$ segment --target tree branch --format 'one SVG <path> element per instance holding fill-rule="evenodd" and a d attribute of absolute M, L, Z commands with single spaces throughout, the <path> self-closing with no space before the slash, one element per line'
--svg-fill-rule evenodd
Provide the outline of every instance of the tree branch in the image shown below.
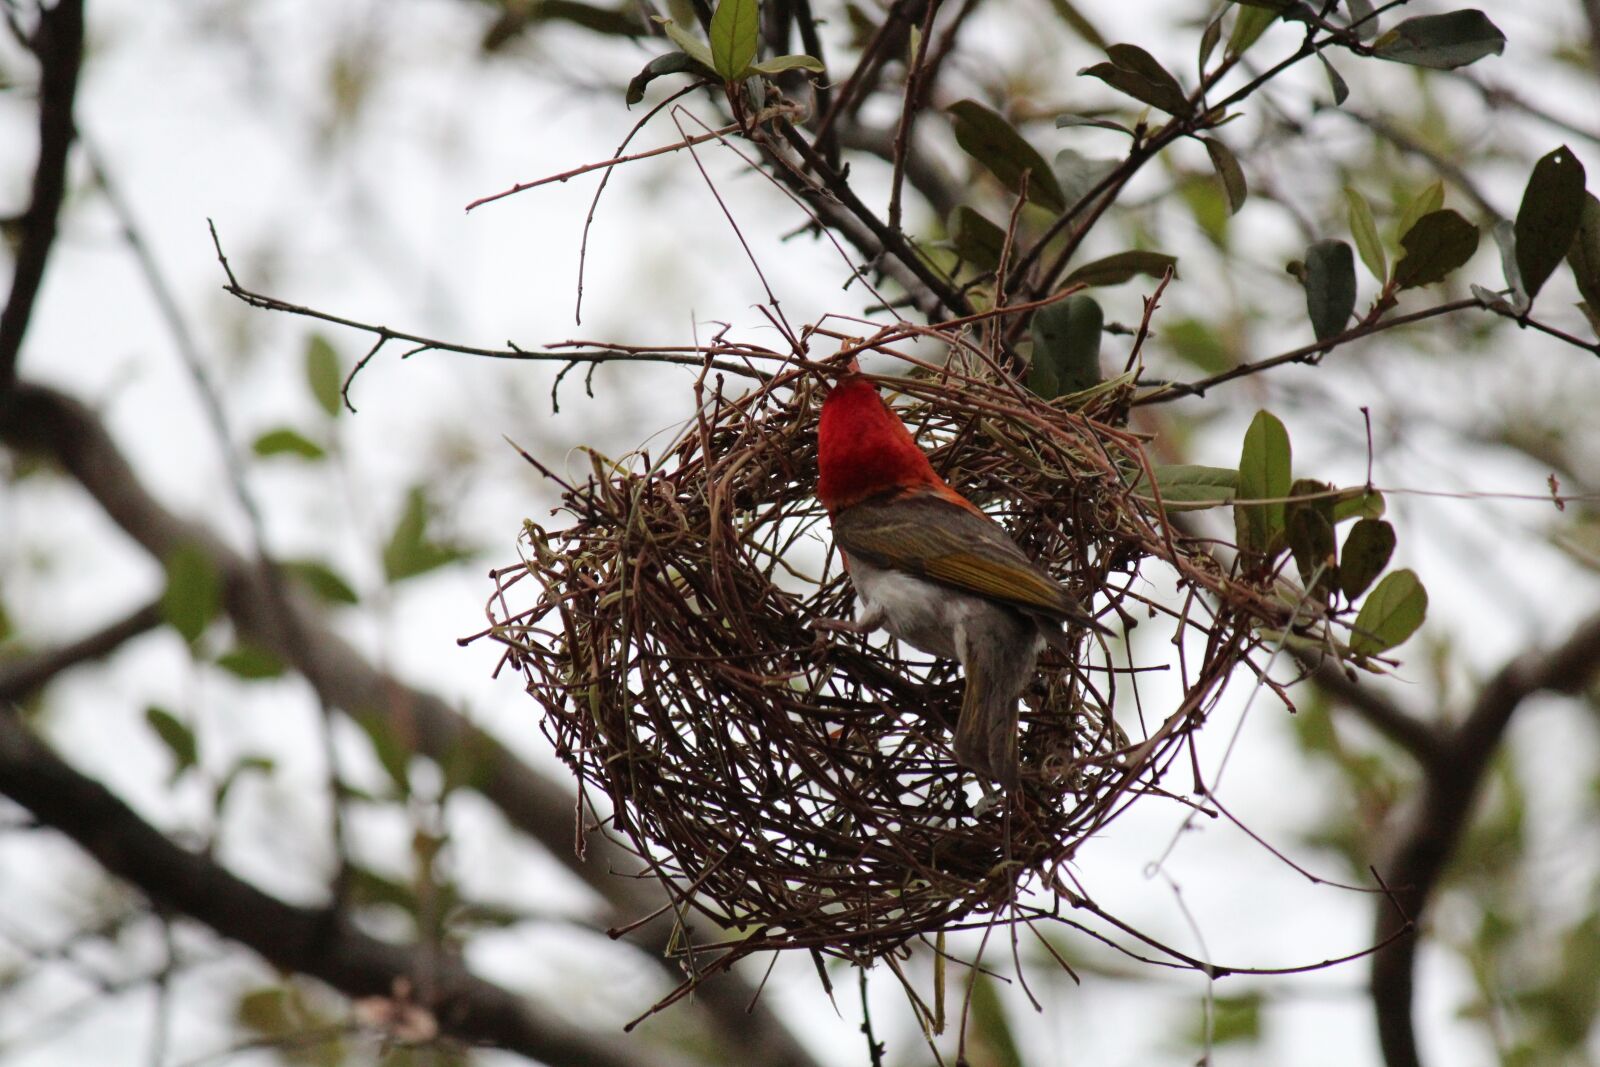
<path fill-rule="evenodd" d="M 96 415 L 72 397 L 47 387 L 21 383 L 15 389 L 13 417 L 0 422 L 0 438 L 13 448 L 43 453 L 60 463 L 128 535 L 159 560 L 183 544 L 198 547 L 211 561 L 224 585 L 224 605 L 243 636 L 291 662 L 326 701 L 354 718 L 380 717 L 389 731 L 440 764 L 470 752 L 486 771 L 475 786 L 515 827 L 537 841 L 625 916 L 648 914 L 660 906 L 652 884 L 618 876 L 616 872 L 637 869 L 630 856 L 602 839 L 590 843 L 587 862 L 578 862 L 572 851 L 573 799 L 569 790 L 540 776 L 491 735 L 464 718 L 437 695 L 410 686 L 371 665 L 297 597 L 289 597 L 305 640 L 291 645 L 278 625 L 261 569 L 227 546 L 207 527 L 172 514 L 146 490 Z M 696 998 L 716 1016 L 722 1037 L 747 1055 L 773 1065 L 808 1067 L 814 1062 L 776 1017 L 762 1007 L 750 1007 L 755 992 L 735 975 L 702 985 Z M 675 966 L 663 958 L 675 937 L 675 917 L 664 914 L 637 929 L 632 938 L 666 966 Z"/>
<path fill-rule="evenodd" d="M 151 602 L 100 630 L 61 647 L 14 658 L 0 664 L 0 706 L 24 700 L 60 674 L 84 662 L 105 657 L 128 641 L 149 631 L 163 622 L 159 602 Z"/>
<path fill-rule="evenodd" d="M 1379 942 L 1392 935 L 1408 918 L 1415 923 L 1424 911 L 1467 825 L 1484 775 L 1513 715 L 1525 699 L 1540 692 L 1577 693 L 1600 676 L 1600 612 L 1584 620 L 1561 645 L 1543 654 L 1529 652 L 1511 661 L 1489 680 L 1447 741 L 1439 758 L 1428 766 L 1419 806 L 1386 858 L 1377 867 L 1392 888 L 1403 917 L 1387 899 L 1379 905 L 1375 934 Z M 1373 957 L 1372 992 L 1381 1046 L 1387 1067 L 1421 1067 L 1412 1015 L 1417 937 L 1396 938 Z"/>
<path fill-rule="evenodd" d="M 42 7 L 38 24 L 30 44 L 41 65 L 39 96 L 39 154 L 34 173 L 30 204 L 21 219 L 21 234 L 9 297 L 0 317 L 0 412 L 15 381 L 17 360 L 57 232 L 58 213 L 65 195 L 67 159 L 74 136 L 73 106 L 81 64 L 83 40 L 83 0 L 60 0 L 53 7 Z"/>
<path fill-rule="evenodd" d="M 1403 709 L 1381 693 L 1350 679 L 1337 663 L 1327 660 L 1318 661 L 1308 654 L 1295 653 L 1296 658 L 1316 686 L 1411 755 L 1425 768 L 1431 767 L 1443 757 L 1448 734 L 1445 728 L 1432 725 Z"/>
<path fill-rule="evenodd" d="M 108 871 L 138 887 L 156 905 L 194 918 L 227 938 L 246 945 L 276 967 L 318 978 L 349 996 L 393 996 L 400 982 L 419 992 L 419 1003 L 433 1013 L 443 1031 L 470 1043 L 498 1046 L 559 1067 L 641 1067 L 664 1062 L 662 1053 L 584 1034 L 500 987 L 471 974 L 458 959 L 423 946 L 405 947 L 360 933 L 340 912 L 294 906 L 261 891 L 202 855 L 180 848 L 95 780 L 74 769 L 28 731 L 18 716 L 0 709 L 0 790 L 40 819 L 73 839 Z"/>

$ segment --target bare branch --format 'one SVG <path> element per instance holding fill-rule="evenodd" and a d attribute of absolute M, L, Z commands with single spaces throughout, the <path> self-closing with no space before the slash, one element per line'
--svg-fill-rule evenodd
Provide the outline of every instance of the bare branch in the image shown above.
<path fill-rule="evenodd" d="M 0 706 L 21 701 L 47 684 L 58 675 L 84 662 L 105 657 L 130 640 L 160 625 L 162 620 L 158 602 L 151 602 L 97 631 L 63 646 L 0 663 Z"/>
<path fill-rule="evenodd" d="M 83 0 L 61 0 L 52 7 L 42 7 L 38 24 L 30 44 L 41 65 L 39 97 L 40 144 L 29 207 L 21 219 L 21 233 L 9 297 L 0 317 L 0 406 L 15 382 L 17 361 L 57 230 L 57 217 L 65 195 L 67 158 L 75 135 L 73 109 L 83 49 Z"/>
<path fill-rule="evenodd" d="M 392 995 L 403 983 L 426 994 L 424 1003 L 444 1031 L 467 1042 L 506 1048 L 545 1063 L 578 1067 L 644 1067 L 648 1064 L 682 1062 L 658 1050 L 641 1048 L 583 1033 L 507 991 L 470 973 L 456 957 L 382 941 L 361 932 L 339 911 L 293 906 L 234 876 L 210 858 L 179 847 L 100 784 L 76 770 L 30 733 L 17 715 L 0 710 L 0 791 L 33 813 L 42 822 L 68 835 L 110 872 L 139 888 L 155 905 L 195 918 L 225 937 L 248 946 L 276 967 L 313 976 L 352 997 Z"/>
<path fill-rule="evenodd" d="M 1426 906 L 1469 821 L 1483 779 L 1508 724 L 1524 700 L 1540 692 L 1577 693 L 1600 676 L 1600 612 L 1582 621 L 1562 644 L 1542 654 L 1529 652 L 1511 661 L 1486 683 L 1437 758 L 1428 768 L 1419 805 L 1378 869 L 1393 889 L 1399 912 L 1387 902 L 1379 907 L 1375 931 L 1380 942 L 1390 936 L 1408 919 L 1415 923 Z M 1421 1067 L 1412 1015 L 1417 938 L 1407 937 L 1392 941 L 1373 957 L 1372 994 L 1386 1067 Z"/>
<path fill-rule="evenodd" d="M 18 385 L 13 418 L 0 423 L 0 438 L 12 447 L 44 453 L 59 462 L 122 529 L 156 559 L 163 559 L 179 545 L 196 546 L 208 556 L 224 583 L 224 604 L 244 637 L 290 661 L 329 704 L 356 718 L 378 716 L 424 756 L 443 763 L 469 751 L 485 771 L 476 788 L 517 828 L 542 845 L 624 915 L 649 914 L 660 900 L 645 883 L 616 875 L 635 868 L 623 852 L 602 839 L 591 842 L 585 863 L 573 856 L 574 806 L 569 790 L 538 775 L 494 737 L 460 715 L 443 699 L 375 668 L 296 597 L 289 598 L 306 640 L 291 648 L 276 620 L 260 569 L 227 546 L 207 527 L 172 514 L 146 490 L 97 417 L 77 400 L 45 386 Z M 752 992 L 748 984 L 729 974 L 700 988 L 699 999 L 717 1018 L 722 1037 L 747 1054 L 780 1067 L 807 1067 L 814 1062 L 769 1010 L 749 1007 Z M 664 916 L 638 928 L 635 941 L 662 962 L 675 933 L 673 916 Z"/>

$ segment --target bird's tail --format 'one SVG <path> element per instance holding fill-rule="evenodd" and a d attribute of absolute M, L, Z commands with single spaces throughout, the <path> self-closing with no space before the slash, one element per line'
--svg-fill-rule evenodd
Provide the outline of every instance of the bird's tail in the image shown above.
<path fill-rule="evenodd" d="M 1010 790 L 1018 785 L 1018 699 L 1032 674 L 1040 644 L 1039 634 L 1031 621 L 1007 611 L 1006 625 L 996 626 L 993 631 L 962 641 L 965 687 L 962 707 L 954 737 L 954 755 L 959 764 L 998 782 Z"/>

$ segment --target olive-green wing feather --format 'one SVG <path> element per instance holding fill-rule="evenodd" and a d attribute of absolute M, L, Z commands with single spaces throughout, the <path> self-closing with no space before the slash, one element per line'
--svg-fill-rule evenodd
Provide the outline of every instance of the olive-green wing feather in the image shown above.
<path fill-rule="evenodd" d="M 950 587 L 1006 603 L 1053 619 L 1092 622 L 1078 602 L 1059 584 L 1023 553 L 1001 526 L 989 518 L 931 494 L 872 499 L 844 509 L 832 518 L 835 542 L 849 555 L 879 566 L 910 573 Z"/>

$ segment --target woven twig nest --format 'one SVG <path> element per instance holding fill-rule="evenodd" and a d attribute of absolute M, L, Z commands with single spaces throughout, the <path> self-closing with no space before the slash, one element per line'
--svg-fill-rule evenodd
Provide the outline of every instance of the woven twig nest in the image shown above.
<path fill-rule="evenodd" d="M 1209 631 L 1205 661 L 1182 664 L 1185 695 L 1178 707 L 1140 709 L 1149 730 L 1117 727 L 1111 709 L 1133 666 L 1083 635 L 1074 661 L 1048 651 L 1022 709 L 1022 786 L 999 803 L 982 804 L 974 777 L 951 759 L 950 734 L 962 699 L 959 669 L 874 637 L 818 632 L 812 620 L 850 618 L 854 598 L 815 498 L 816 422 L 825 384 L 815 372 L 791 368 L 738 397 L 712 397 L 666 456 L 594 461 L 587 480 L 564 485 L 562 529 L 526 524 L 521 564 L 500 570 L 489 606 L 492 629 L 541 710 L 544 731 L 577 776 L 597 827 L 624 841 L 669 888 L 686 919 L 696 912 L 725 930 L 723 962 L 757 951 L 797 946 L 867 962 L 928 933 L 1023 916 L 1071 885 L 1064 867 L 1082 840 L 1155 784 L 1186 732 L 1197 725 L 1241 651 L 1236 629 L 1184 608 L 1179 624 Z M 1135 438 L 1089 416 L 1114 415 L 1127 396 L 1114 383 L 1070 411 L 989 374 L 902 379 L 895 406 L 945 478 L 1002 520 L 1018 541 L 1089 603 L 1118 602 L 1107 622 L 1151 613 L 1129 589 L 1143 560 L 1163 559 L 1181 587 L 1217 589 L 1216 567 L 1181 546 L 1152 503 L 1130 491 L 1144 464 Z"/>

